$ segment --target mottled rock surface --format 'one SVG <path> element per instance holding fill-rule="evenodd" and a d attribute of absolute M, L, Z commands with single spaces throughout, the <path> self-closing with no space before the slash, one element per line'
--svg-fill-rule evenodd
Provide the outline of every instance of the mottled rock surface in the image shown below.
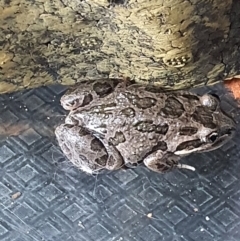
<path fill-rule="evenodd" d="M 193 86 L 213 83 L 240 73 L 240 2 L 236 0 L 200 0 L 168 0 L 144 0 L 130 1 L 118 0 L 113 1 L 101 0 L 82 1 L 76 0 L 55 0 L 51 1 L 39 0 L 34 1 L 20 0 L 6 0 L 0 2 L 0 93 L 4 93 L 54 83 L 69 85 L 88 79 L 128 77 L 136 81 L 146 83 L 150 82 L 169 89 L 187 88 Z"/>

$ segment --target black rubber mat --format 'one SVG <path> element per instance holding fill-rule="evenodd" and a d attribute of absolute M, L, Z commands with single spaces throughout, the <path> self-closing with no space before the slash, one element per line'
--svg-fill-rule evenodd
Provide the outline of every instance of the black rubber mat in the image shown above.
<path fill-rule="evenodd" d="M 163 175 L 152 172 L 142 166 L 134 169 L 116 171 L 106 175 L 90 176 L 78 170 L 70 164 L 62 154 L 56 142 L 53 131 L 57 124 L 63 121 L 65 113 L 59 103 L 59 99 L 66 88 L 59 86 L 52 86 L 0 96 L 0 234 L 0 241 L 30 241 L 34 240 L 61 241 L 166 241 L 240 241 L 240 145 L 239 130 L 235 138 L 220 149 L 212 152 L 201 154 L 195 154 L 185 158 L 182 162 L 196 167 L 196 171 L 176 171 Z M 235 115 L 235 119 L 239 121 L 238 110 L 232 99 L 221 86 L 217 85 L 213 88 L 223 96 L 223 105 L 227 111 Z M 199 92 L 207 92 L 210 88 L 202 88 Z"/>

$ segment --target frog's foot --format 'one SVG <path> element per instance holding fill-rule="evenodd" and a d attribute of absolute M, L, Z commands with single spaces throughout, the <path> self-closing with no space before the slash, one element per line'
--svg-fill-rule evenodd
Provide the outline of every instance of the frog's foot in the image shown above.
<path fill-rule="evenodd" d="M 151 154 L 144 159 L 144 164 L 151 170 L 160 173 L 165 173 L 177 168 L 186 169 L 188 169 L 194 171 L 195 169 L 195 168 L 188 165 L 183 164 L 179 164 L 178 161 L 182 158 L 172 153 L 163 153 L 163 152 L 159 150 Z"/>

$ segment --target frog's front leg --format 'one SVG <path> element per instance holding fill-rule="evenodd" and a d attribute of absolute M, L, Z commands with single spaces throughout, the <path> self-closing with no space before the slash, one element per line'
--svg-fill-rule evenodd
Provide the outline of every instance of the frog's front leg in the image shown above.
<path fill-rule="evenodd" d="M 191 166 L 183 164 L 179 164 L 179 160 L 183 157 L 175 155 L 174 153 L 168 152 L 163 152 L 160 150 L 154 152 L 149 155 L 143 160 L 145 165 L 151 170 L 160 173 L 165 173 L 170 171 L 176 168 L 182 168 L 189 169 L 193 171 L 195 171 L 195 168 Z"/>
<path fill-rule="evenodd" d="M 123 160 L 121 156 L 118 152 L 114 147 L 110 147 L 103 142 L 83 127 L 74 125 L 66 124 L 62 124 L 56 128 L 55 133 L 60 146 L 63 152 L 70 161 L 76 166 L 85 172 L 92 174 L 96 173 L 102 169 L 115 170 L 120 168 L 123 164 Z"/>

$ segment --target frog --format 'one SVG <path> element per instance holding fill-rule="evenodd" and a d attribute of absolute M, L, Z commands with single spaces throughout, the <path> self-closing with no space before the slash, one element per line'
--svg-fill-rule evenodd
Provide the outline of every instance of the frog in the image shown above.
<path fill-rule="evenodd" d="M 122 168 L 134 168 L 142 164 L 152 171 L 159 173 L 165 173 L 177 169 L 186 168 L 194 171 L 195 167 L 179 163 L 182 158 L 193 153 L 207 152 L 219 148 L 232 138 L 236 131 L 236 123 L 233 118 L 222 109 L 220 98 L 214 93 L 199 95 L 188 90 L 164 91 L 156 86 L 129 83 L 116 79 L 102 79 L 83 82 L 76 86 L 72 87 L 62 96 L 60 101 L 63 108 L 69 112 L 64 122 L 55 129 L 56 138 L 62 151 L 69 160 L 76 166 L 86 173 L 95 175 L 103 170 L 113 171 Z"/>

